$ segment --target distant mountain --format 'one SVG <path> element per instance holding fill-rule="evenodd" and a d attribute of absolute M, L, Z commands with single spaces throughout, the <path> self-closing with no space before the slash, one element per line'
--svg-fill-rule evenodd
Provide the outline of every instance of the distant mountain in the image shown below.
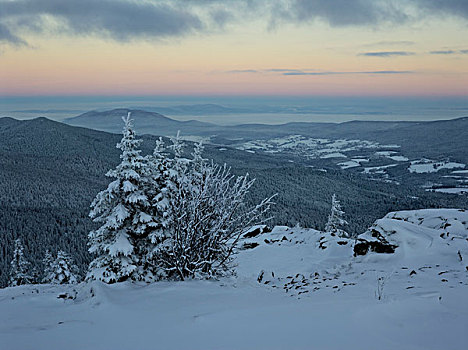
<path fill-rule="evenodd" d="M 406 153 L 411 156 L 424 156 L 430 158 L 443 158 L 450 157 L 458 161 L 468 164 L 468 117 L 456 118 L 458 119 L 411 123 L 406 124 L 394 129 L 385 129 L 372 133 L 368 133 L 364 136 L 369 139 L 381 142 L 399 144 Z"/>
<path fill-rule="evenodd" d="M 265 139 L 297 134 L 314 138 L 343 139 L 355 139 L 376 141 L 382 144 L 394 144 L 399 145 L 404 153 L 415 158 L 425 157 L 433 159 L 445 159 L 449 157 L 468 165 L 468 117 L 446 120 L 420 122 L 394 121 L 354 121 L 339 123 L 318 123 L 296 122 L 278 125 L 256 124 L 248 124 L 229 126 L 223 126 L 197 121 L 180 121 L 174 120 L 158 113 L 141 110 L 116 109 L 110 111 L 98 112 L 94 111 L 64 120 L 67 124 L 115 133 L 121 133 L 122 124 L 121 117 L 130 111 L 135 122 L 135 129 L 141 134 L 147 134 L 167 136 L 173 136 L 179 131 L 184 135 L 191 135 L 209 137 L 213 143 L 229 145 L 233 139 L 242 139 L 246 140 Z M 199 110 L 197 106 L 204 110 L 219 110 L 221 106 L 215 105 L 196 105 L 183 108 L 194 108 L 194 113 Z"/>
<path fill-rule="evenodd" d="M 248 108 L 230 107 L 226 107 L 221 105 L 213 104 L 194 104 L 192 105 L 180 105 L 168 107 L 152 107 L 148 106 L 140 107 L 141 109 L 159 113 L 166 115 L 195 115 L 193 116 L 214 115 L 235 114 L 248 113 L 256 110 L 253 110 Z"/>
<path fill-rule="evenodd" d="M 169 136 L 175 135 L 179 130 L 183 134 L 189 134 L 198 133 L 202 130 L 212 127 L 212 124 L 196 121 L 178 121 L 168 118 L 161 114 L 154 112 L 150 112 L 142 110 L 126 109 L 122 108 L 108 111 L 91 111 L 75 117 L 65 119 L 64 122 L 70 125 L 84 127 L 114 133 L 120 133 L 122 129 L 122 117 L 131 112 L 131 116 L 134 121 L 135 129 L 139 134 L 151 134 Z"/>

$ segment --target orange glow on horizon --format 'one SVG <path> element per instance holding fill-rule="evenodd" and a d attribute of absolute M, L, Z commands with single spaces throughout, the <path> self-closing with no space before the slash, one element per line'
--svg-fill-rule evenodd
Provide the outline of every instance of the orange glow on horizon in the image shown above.
<path fill-rule="evenodd" d="M 394 33 L 375 32 L 362 29 L 331 29 L 324 25 L 316 25 L 313 32 L 304 27 L 289 27 L 274 33 L 258 28 L 258 24 L 236 29 L 232 32 L 204 37 L 184 38 L 171 43 L 131 42 L 123 44 L 94 38 L 38 37 L 29 38 L 35 43 L 35 48 L 15 48 L 4 51 L 0 56 L 0 95 L 181 95 L 282 95 L 397 96 L 468 96 L 468 54 L 450 55 L 430 55 L 431 50 L 449 45 L 464 48 L 459 24 L 437 23 L 423 31 L 398 30 Z M 377 47 L 367 48 L 364 43 L 390 40 L 403 39 L 415 42 L 408 50 L 415 54 L 399 57 L 367 57 L 359 54 L 364 51 L 381 51 L 396 50 L 400 48 Z M 270 69 L 286 69 L 310 72 L 329 73 L 322 75 L 287 75 Z M 373 74 L 359 73 L 351 74 L 345 72 L 375 72 L 379 71 L 412 72 L 397 74 Z M 437 35 L 442 30 L 446 36 Z M 258 72 L 249 73 L 241 70 Z"/>

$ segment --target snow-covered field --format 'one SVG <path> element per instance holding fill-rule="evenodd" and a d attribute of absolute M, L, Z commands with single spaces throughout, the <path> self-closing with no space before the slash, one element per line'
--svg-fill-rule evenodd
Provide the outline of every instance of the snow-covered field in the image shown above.
<path fill-rule="evenodd" d="M 340 139 L 336 140 L 311 138 L 300 135 L 291 135 L 289 136 L 276 138 L 265 140 L 256 140 L 240 143 L 236 146 L 237 149 L 246 150 L 261 150 L 270 153 L 291 153 L 303 156 L 310 159 L 319 158 L 347 158 L 346 153 L 356 151 L 395 148 L 401 147 L 397 145 L 382 145 L 374 141 L 362 140 L 350 140 Z"/>
<path fill-rule="evenodd" d="M 412 161 L 408 169 L 409 172 L 414 173 L 428 173 L 437 172 L 443 169 L 465 168 L 466 165 L 461 163 L 444 161 L 446 162 L 437 162 L 432 160 L 426 159 L 421 159 L 423 160 Z"/>
<path fill-rule="evenodd" d="M 422 178 L 420 185 L 427 185 L 424 176 L 428 174 L 436 174 L 440 171 L 453 170 L 453 174 L 466 175 L 468 170 L 456 170 L 468 167 L 465 164 L 447 159 L 443 160 L 437 160 L 422 158 L 410 158 L 404 154 L 399 145 L 381 144 L 374 141 L 360 140 L 312 138 L 301 135 L 290 135 L 282 137 L 268 139 L 247 141 L 241 140 L 232 146 L 238 149 L 253 153 L 261 151 L 266 153 L 290 155 L 301 157 L 307 162 L 326 160 L 344 170 L 357 171 L 375 180 L 400 184 L 402 180 L 397 176 L 391 175 L 393 167 L 400 166 L 409 173 Z M 437 191 L 435 192 L 465 194 L 465 189 L 459 190 L 454 189 L 449 191 Z M 460 187 L 455 184 L 439 179 L 445 187 Z"/>
<path fill-rule="evenodd" d="M 368 253 L 362 256 L 353 257 L 354 241 L 332 237 L 312 229 L 276 227 L 274 231 L 243 239 L 237 258 L 237 277 L 215 281 L 161 282 L 148 285 L 127 283 L 108 285 L 97 283 L 68 286 L 35 285 L 0 289 L 0 349 L 279 349 L 465 349 L 468 342 L 468 218 L 468 212 L 454 209 L 437 209 L 389 213 L 359 237 L 370 241 L 385 237 L 389 244 L 398 246 L 393 254 Z"/>
<path fill-rule="evenodd" d="M 444 188 L 428 189 L 425 191 L 430 191 L 443 193 L 452 194 L 468 194 L 468 187 L 455 187 L 453 188 Z"/>

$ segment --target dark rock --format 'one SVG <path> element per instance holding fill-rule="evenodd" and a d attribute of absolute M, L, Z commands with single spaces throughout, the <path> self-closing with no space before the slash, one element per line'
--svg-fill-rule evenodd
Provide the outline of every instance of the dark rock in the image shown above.
<path fill-rule="evenodd" d="M 385 242 L 377 241 L 369 241 L 358 239 L 359 243 L 356 243 L 354 247 L 354 254 L 355 256 L 367 254 L 369 251 L 379 253 L 391 254 L 395 252 L 395 250 L 398 246 L 390 244 L 386 240 Z"/>
<path fill-rule="evenodd" d="M 73 299 L 73 296 L 71 296 L 67 293 L 61 293 L 63 294 L 59 294 L 57 297 L 57 298 L 62 299 Z"/>
<path fill-rule="evenodd" d="M 259 244 L 255 242 L 247 242 L 245 243 L 244 243 L 242 247 L 240 248 L 244 250 L 248 249 L 252 249 L 258 246 Z"/>
<path fill-rule="evenodd" d="M 246 238 L 252 238 L 256 237 L 262 233 L 271 232 L 271 229 L 266 226 L 260 226 L 262 227 L 258 227 L 245 233 L 243 237 Z"/>
<path fill-rule="evenodd" d="M 262 270 L 258 276 L 257 279 L 258 283 L 262 283 L 261 282 L 263 279 L 264 274 L 264 270 Z"/>

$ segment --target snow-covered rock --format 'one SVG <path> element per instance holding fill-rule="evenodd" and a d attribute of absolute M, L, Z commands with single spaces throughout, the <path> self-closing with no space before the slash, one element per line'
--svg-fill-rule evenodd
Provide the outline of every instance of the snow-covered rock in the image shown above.
<path fill-rule="evenodd" d="M 371 228 L 363 234 L 358 236 L 358 242 L 354 248 L 356 255 L 363 255 L 368 252 L 389 253 L 395 252 L 394 256 L 403 259 L 420 259 L 434 262 L 448 257 L 449 260 L 464 262 L 468 265 L 468 214 L 467 210 L 451 209 L 426 209 L 422 210 L 394 212 L 387 214 L 384 218 L 377 220 Z M 367 241 L 369 248 L 367 252 L 359 245 L 365 245 Z"/>

